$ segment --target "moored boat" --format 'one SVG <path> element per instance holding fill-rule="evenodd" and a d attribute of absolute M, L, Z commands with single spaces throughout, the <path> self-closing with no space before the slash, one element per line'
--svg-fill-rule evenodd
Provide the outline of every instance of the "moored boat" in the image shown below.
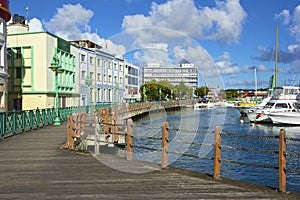
<path fill-rule="evenodd" d="M 300 125 L 300 112 L 296 111 L 298 112 L 279 112 L 269 113 L 269 116 L 273 123 L 276 124 L 296 125 Z"/>
<path fill-rule="evenodd" d="M 194 105 L 194 109 L 206 109 L 211 108 L 212 105 L 211 104 L 209 101 L 201 101 L 203 102 L 198 102 L 195 104 Z"/>
<path fill-rule="evenodd" d="M 297 94 L 299 94 L 299 87 L 291 86 L 282 86 L 280 87 L 276 87 L 275 86 L 273 95 L 269 102 L 261 109 L 256 109 L 252 111 L 250 111 L 246 114 L 251 122 L 266 123 L 272 123 L 272 121 L 270 117 L 269 116 L 270 113 L 281 112 L 289 112 L 295 110 L 294 103 L 298 102 L 297 101 Z"/>

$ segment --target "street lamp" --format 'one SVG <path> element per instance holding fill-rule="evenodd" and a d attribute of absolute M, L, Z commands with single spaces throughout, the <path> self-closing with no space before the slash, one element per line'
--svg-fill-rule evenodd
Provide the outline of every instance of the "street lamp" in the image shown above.
<path fill-rule="evenodd" d="M 118 106 L 119 104 L 119 93 L 118 89 L 119 91 L 119 86 L 118 82 L 115 82 L 114 90 L 115 89 L 114 91 L 115 95 L 115 100 L 114 100 L 117 104 Z"/>
<path fill-rule="evenodd" d="M 55 56 L 53 56 L 50 67 L 49 67 L 54 73 L 55 71 L 55 112 L 56 116 L 54 121 L 54 125 L 59 125 L 61 124 L 58 111 L 59 105 L 58 88 L 58 74 L 64 73 L 63 72 L 63 70 L 60 64 L 59 59 L 56 54 Z"/>
<path fill-rule="evenodd" d="M 87 86 L 87 91 L 88 89 L 87 94 L 87 114 L 91 114 L 90 109 L 89 105 L 90 107 L 90 87 L 92 83 L 92 80 L 89 74 L 87 74 L 85 82 Z"/>

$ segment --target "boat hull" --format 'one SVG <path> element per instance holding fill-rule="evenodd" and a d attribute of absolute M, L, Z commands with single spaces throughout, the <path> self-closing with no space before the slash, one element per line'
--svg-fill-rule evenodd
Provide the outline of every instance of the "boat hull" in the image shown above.
<path fill-rule="evenodd" d="M 279 124 L 296 125 L 300 125 L 300 113 L 298 112 L 279 112 L 277 113 L 270 113 L 269 116 L 274 124 Z"/>

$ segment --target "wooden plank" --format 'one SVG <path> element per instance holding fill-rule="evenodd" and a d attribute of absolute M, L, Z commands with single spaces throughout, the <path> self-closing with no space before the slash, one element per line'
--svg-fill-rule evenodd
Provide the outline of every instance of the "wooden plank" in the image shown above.
<path fill-rule="evenodd" d="M 99 154 L 102 156 L 102 162 L 89 154 L 76 152 L 58 148 L 66 142 L 67 123 L 65 122 L 60 126 L 48 126 L 42 129 L 22 134 L 0 141 L 0 199 L 225 199 L 248 199 L 252 198 L 257 199 L 300 199 L 299 193 L 283 194 L 267 187 L 244 183 L 228 179 L 216 180 L 204 174 L 183 170 L 177 169 L 170 167 L 166 170 L 160 170 L 155 168 L 152 164 L 136 161 L 128 161 L 125 159 L 107 155 Z M 125 169 L 131 169 L 137 166 L 153 169 L 147 173 L 128 173 Z M 104 160 L 113 164 L 120 164 L 124 171 L 117 170 L 104 164 Z"/>

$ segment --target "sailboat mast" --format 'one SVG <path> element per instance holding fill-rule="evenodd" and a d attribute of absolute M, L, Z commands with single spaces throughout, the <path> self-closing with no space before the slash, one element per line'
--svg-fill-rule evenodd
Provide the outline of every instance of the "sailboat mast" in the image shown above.
<path fill-rule="evenodd" d="M 274 85 L 275 87 L 278 86 L 278 23 L 276 26 L 276 39 L 275 46 L 276 50 L 275 55 L 275 68 L 274 81 Z"/>

